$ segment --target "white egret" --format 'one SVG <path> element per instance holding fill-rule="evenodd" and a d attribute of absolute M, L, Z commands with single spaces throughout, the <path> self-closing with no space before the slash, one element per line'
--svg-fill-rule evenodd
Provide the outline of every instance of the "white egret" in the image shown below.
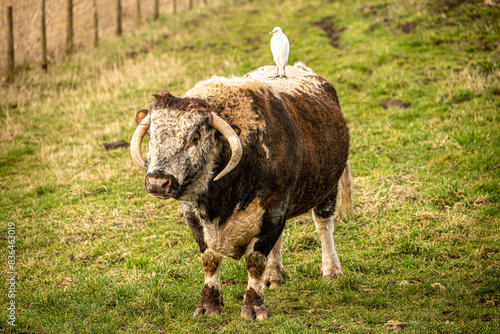
<path fill-rule="evenodd" d="M 285 69 L 287 64 L 289 53 L 289 42 L 287 37 L 282 31 L 281 27 L 276 27 L 268 34 L 272 34 L 273 36 L 270 43 L 272 54 L 277 67 L 277 74 L 275 78 L 279 76 L 279 69 L 282 68 L 283 70 L 283 77 L 287 78 L 286 77 Z"/>

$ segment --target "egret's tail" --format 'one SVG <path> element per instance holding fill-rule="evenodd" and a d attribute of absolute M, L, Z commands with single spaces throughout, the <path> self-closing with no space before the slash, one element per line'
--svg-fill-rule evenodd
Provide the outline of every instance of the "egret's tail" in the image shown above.
<path fill-rule="evenodd" d="M 354 216 L 354 212 L 352 204 L 352 198 L 351 196 L 353 180 L 351 175 L 350 164 L 347 160 L 346 166 L 343 172 L 339 181 L 340 189 L 340 197 L 337 209 L 337 212 L 341 220 L 344 218 L 349 219 Z"/>

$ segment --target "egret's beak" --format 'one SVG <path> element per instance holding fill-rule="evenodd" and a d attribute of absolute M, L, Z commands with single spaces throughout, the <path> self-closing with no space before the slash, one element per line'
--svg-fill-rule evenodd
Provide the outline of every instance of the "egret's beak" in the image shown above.
<path fill-rule="evenodd" d="M 273 34 L 276 33 L 276 30 L 269 32 L 269 34 Z"/>

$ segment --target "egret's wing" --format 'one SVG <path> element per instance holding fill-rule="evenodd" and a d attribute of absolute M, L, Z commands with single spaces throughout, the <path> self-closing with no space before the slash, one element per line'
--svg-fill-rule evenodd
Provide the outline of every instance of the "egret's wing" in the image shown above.
<path fill-rule="evenodd" d="M 273 36 L 270 43 L 271 49 L 273 56 L 275 62 L 278 63 L 278 58 L 280 51 L 279 41 L 276 36 Z"/>
<path fill-rule="evenodd" d="M 287 37 L 283 34 L 281 37 L 280 35 L 279 42 L 275 44 L 277 44 L 277 51 L 275 57 L 275 61 L 277 64 L 277 66 L 282 67 L 286 66 L 288 60 L 289 48 L 289 43 Z"/>
<path fill-rule="evenodd" d="M 283 35 L 285 43 L 284 44 L 284 48 L 285 58 L 284 56 L 285 61 L 285 65 L 286 65 L 288 60 L 289 54 L 289 43 L 288 39 L 286 35 Z"/>

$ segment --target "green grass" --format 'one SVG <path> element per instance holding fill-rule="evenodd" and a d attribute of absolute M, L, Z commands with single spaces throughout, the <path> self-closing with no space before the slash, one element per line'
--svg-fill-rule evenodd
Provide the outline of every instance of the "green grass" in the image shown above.
<path fill-rule="evenodd" d="M 414 333 L 496 333 L 500 331 L 500 35 L 500 8 L 485 5 L 483 1 L 376 1 L 286 1 L 271 4 L 262 0 L 229 2 L 222 0 L 148 24 L 123 38 L 105 41 L 98 50 L 81 50 L 71 58 L 52 65 L 47 75 L 36 69 L 19 69 L 14 85 L 0 87 L 0 216 L 1 220 L 0 263 L 7 264 L 7 222 L 16 222 L 17 275 L 17 327 L 8 326 L 6 305 L 0 309 L 0 329 L 8 333 L 134 333 L 207 332 L 256 333 L 391 332 L 399 330 Z M 291 40 L 290 63 L 301 60 L 335 85 L 351 131 L 351 161 L 355 185 L 355 220 L 336 223 L 335 240 L 345 276 L 333 283 L 322 282 L 320 273 L 321 247 L 309 215 L 288 222 L 284 242 L 285 283 L 279 289 L 265 291 L 270 318 L 263 322 L 247 322 L 239 317 L 247 277 L 244 261 L 224 260 L 221 279 L 235 278 L 223 286 L 225 304 L 221 317 L 192 319 L 204 283 L 198 248 L 175 201 L 160 201 L 147 196 L 143 189 L 143 173 L 133 165 L 127 150 L 104 151 L 100 143 L 130 138 L 134 130 L 134 113 L 149 104 L 151 94 L 163 88 L 179 94 L 212 75 L 240 75 L 261 65 L 272 64 L 268 32 L 278 24 Z M 382 99 L 398 99 L 412 103 L 408 109 L 380 107 Z"/>

